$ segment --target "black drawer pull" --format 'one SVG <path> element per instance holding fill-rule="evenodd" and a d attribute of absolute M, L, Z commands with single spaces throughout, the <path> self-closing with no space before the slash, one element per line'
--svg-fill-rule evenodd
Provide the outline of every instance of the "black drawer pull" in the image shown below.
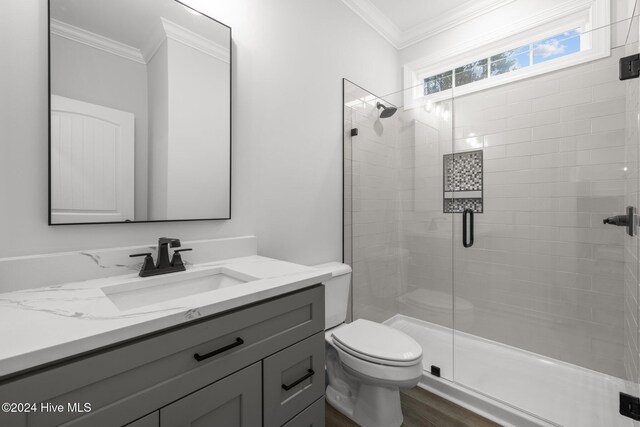
<path fill-rule="evenodd" d="M 307 379 L 313 376 L 315 373 L 312 369 L 308 369 L 308 373 L 294 382 L 288 385 L 284 384 L 282 384 L 282 388 L 286 391 L 287 391 L 293 388 Z"/>
<path fill-rule="evenodd" d="M 199 362 L 206 359 L 230 350 L 243 344 L 244 340 L 239 337 L 237 337 L 235 342 L 233 343 L 213 351 L 203 355 L 196 353 L 194 354 L 194 358 Z"/>

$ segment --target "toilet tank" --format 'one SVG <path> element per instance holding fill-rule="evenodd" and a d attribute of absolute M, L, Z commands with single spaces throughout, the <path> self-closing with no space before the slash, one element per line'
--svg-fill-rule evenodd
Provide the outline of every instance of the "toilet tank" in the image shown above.
<path fill-rule="evenodd" d="M 315 268 L 323 270 L 332 273 L 332 278 L 324 282 L 325 290 L 325 330 L 336 326 L 346 321 L 352 270 L 350 266 L 337 262 L 332 262 L 313 266 Z"/>

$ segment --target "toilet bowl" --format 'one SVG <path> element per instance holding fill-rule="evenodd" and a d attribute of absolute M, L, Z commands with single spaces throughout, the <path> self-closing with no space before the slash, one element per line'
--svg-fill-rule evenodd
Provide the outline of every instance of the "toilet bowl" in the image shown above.
<path fill-rule="evenodd" d="M 400 401 L 400 390 L 413 387 L 418 383 L 422 373 L 422 348 L 416 341 L 402 332 L 381 324 L 363 319 L 359 319 L 345 324 L 351 275 L 351 268 L 338 262 L 314 266 L 332 272 L 333 278 L 325 282 L 325 320 L 326 366 L 328 381 L 326 392 L 326 399 L 334 408 L 364 427 L 392 427 L 401 426 L 403 419 Z"/>

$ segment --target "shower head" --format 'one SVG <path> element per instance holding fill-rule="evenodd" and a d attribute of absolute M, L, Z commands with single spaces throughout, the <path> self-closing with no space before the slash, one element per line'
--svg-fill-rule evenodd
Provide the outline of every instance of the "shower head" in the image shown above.
<path fill-rule="evenodd" d="M 387 118 L 393 116 L 397 110 L 397 108 L 395 107 L 387 107 L 382 104 L 378 101 L 376 106 L 379 111 L 382 107 L 382 110 L 379 117 L 382 118 Z"/>

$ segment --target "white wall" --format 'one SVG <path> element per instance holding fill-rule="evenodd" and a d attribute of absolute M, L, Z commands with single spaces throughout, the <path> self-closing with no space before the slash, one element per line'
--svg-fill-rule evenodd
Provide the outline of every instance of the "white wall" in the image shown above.
<path fill-rule="evenodd" d="M 47 3 L 36 0 L 3 2 L 0 17 L 0 144 L 2 148 L 0 159 L 0 235 L 3 239 L 0 256 L 8 256 L 126 245 L 150 242 L 163 235 L 188 239 L 220 237 L 255 233 L 258 237 L 260 253 L 302 263 L 322 262 L 341 258 L 342 168 L 341 156 L 342 133 L 342 76 L 380 93 L 389 93 L 400 86 L 397 52 L 338 0 L 291 0 L 191 1 L 187 2 L 232 27 L 234 43 L 233 74 L 233 189 L 232 220 L 212 222 L 67 226 L 47 227 Z"/>

